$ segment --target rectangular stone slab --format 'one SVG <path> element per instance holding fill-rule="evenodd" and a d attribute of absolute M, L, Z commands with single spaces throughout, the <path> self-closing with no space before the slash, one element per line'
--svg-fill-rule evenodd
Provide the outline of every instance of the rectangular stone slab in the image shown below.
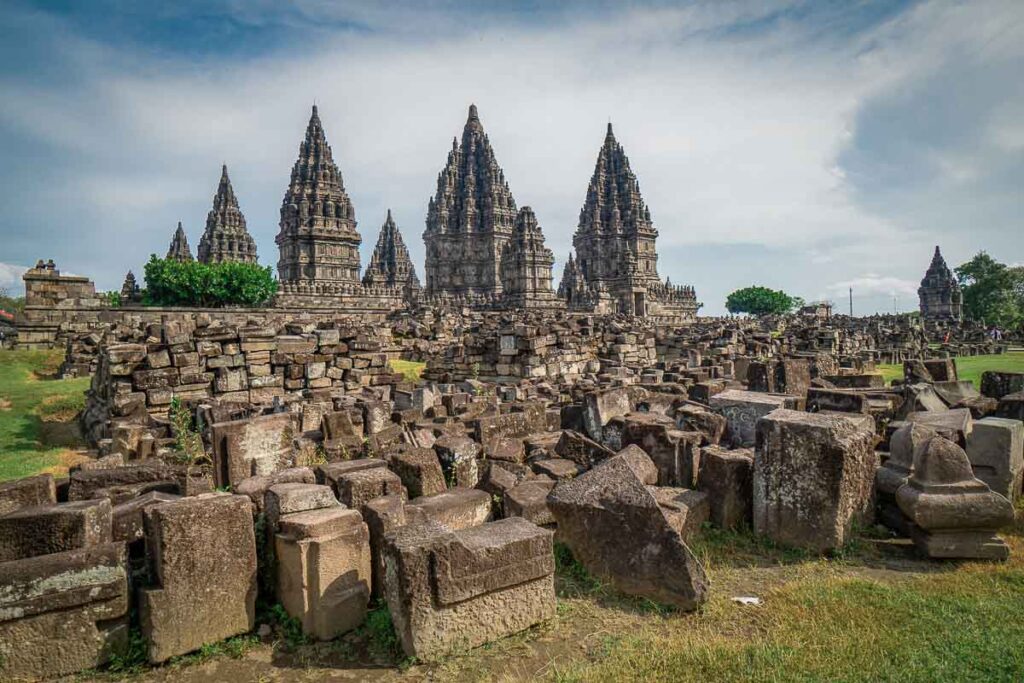
<path fill-rule="evenodd" d="M 489 524 L 460 530 L 435 547 L 432 552 L 432 563 L 437 601 L 442 605 L 451 605 L 483 594 L 519 584 L 551 574 L 554 570 L 553 556 L 551 550 L 551 533 L 521 518 L 513 517 Z"/>

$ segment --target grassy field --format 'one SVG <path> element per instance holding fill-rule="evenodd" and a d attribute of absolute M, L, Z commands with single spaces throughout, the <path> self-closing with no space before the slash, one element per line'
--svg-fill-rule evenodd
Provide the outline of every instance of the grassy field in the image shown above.
<path fill-rule="evenodd" d="M 45 470 L 60 474 L 66 471 L 68 464 L 76 459 L 74 448 L 78 443 L 72 422 L 75 415 L 84 404 L 84 392 L 90 383 L 87 378 L 68 380 L 47 379 L 57 370 L 63 355 L 61 351 L 5 351 L 0 351 L 0 480 L 23 477 Z"/>
<path fill-rule="evenodd" d="M 401 360 L 390 360 L 389 363 L 393 370 L 404 375 L 410 381 L 418 381 L 427 363 Z"/>
<path fill-rule="evenodd" d="M 1024 372 L 1024 352 L 1013 352 L 1005 354 L 967 357 L 955 359 L 959 379 L 973 381 L 976 387 L 980 388 L 981 374 L 986 371 Z M 903 375 L 902 364 L 886 364 L 877 366 L 888 385 L 894 379 L 902 379 Z"/>

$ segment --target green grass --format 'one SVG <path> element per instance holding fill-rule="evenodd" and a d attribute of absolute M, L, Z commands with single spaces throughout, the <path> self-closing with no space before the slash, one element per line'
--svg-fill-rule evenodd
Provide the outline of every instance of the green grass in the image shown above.
<path fill-rule="evenodd" d="M 973 381 L 976 387 L 980 388 L 981 374 L 986 371 L 1024 372 L 1024 352 L 1012 352 L 1006 354 L 965 357 L 955 359 L 959 379 Z M 896 379 L 902 379 L 903 375 L 902 364 L 884 364 L 876 366 L 878 371 L 883 375 L 887 384 Z"/>
<path fill-rule="evenodd" d="M 418 382 L 427 363 L 401 360 L 390 360 L 389 364 L 395 372 L 403 374 L 407 380 L 414 382 Z"/>
<path fill-rule="evenodd" d="M 66 422 L 79 410 L 84 400 L 84 392 L 90 383 L 88 378 L 65 380 L 45 379 L 55 372 L 61 361 L 62 351 L 0 351 L 0 481 L 27 476 L 46 470 L 60 472 L 63 462 L 61 456 L 68 449 L 47 442 L 43 436 L 44 422 Z"/>
<path fill-rule="evenodd" d="M 641 628 L 625 635 L 593 661 L 558 666 L 550 678 L 557 681 L 618 681 L 622 680 L 669 681 L 849 681 L 1020 680 L 1024 673 L 1024 651 L 1019 646 L 1024 630 L 1019 614 L 1024 607 L 1024 571 L 985 566 L 981 570 L 915 577 L 891 584 L 864 578 L 823 575 L 789 583 L 763 594 L 764 605 L 748 608 L 728 602 L 728 596 L 716 595 L 701 614 L 672 619 L 668 628 Z"/>

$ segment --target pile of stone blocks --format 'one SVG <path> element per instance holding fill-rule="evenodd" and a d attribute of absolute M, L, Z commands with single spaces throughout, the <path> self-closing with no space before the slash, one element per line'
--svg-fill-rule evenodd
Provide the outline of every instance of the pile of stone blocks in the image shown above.
<path fill-rule="evenodd" d="M 57 504 L 53 479 L 49 474 L 0 484 L 0 678 L 7 680 L 47 678 L 71 674 L 83 669 L 99 667 L 116 655 L 123 655 L 128 645 L 129 588 L 126 544 L 112 540 L 112 509 L 109 499 Z"/>

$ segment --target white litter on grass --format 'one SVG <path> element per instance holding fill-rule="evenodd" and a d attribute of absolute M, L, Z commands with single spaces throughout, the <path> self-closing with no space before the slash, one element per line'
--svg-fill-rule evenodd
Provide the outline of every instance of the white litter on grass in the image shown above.
<path fill-rule="evenodd" d="M 737 597 L 732 597 L 731 599 L 732 601 L 742 605 L 750 605 L 757 606 L 762 604 L 762 600 L 760 598 L 751 596 L 739 596 Z"/>

